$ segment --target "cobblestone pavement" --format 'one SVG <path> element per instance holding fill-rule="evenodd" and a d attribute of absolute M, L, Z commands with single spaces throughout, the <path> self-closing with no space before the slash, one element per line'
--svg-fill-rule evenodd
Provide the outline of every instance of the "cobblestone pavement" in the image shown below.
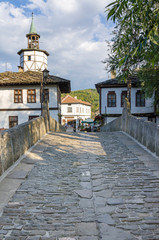
<path fill-rule="evenodd" d="M 122 133 L 118 132 L 114 133 L 51 133 L 45 136 L 43 140 L 37 144 L 30 154 L 22 160 L 24 164 L 33 164 L 34 166 L 26 178 L 5 207 L 2 215 L 0 218 L 0 239 L 11 240 L 43 240 L 47 239 L 56 240 L 159 240 L 159 234 L 159 162 L 136 144 L 136 143 Z M 15 176 L 10 175 L 14 181 Z"/>

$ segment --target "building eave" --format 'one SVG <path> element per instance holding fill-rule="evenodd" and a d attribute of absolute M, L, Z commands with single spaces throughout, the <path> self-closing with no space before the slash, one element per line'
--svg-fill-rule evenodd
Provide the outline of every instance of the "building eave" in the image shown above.
<path fill-rule="evenodd" d="M 10 72 L 0 73 L 0 87 L 13 86 L 31 86 L 35 85 L 39 86 L 41 85 L 42 75 L 43 77 L 42 72 L 30 71 L 26 72 Z M 70 80 L 67 80 L 50 74 L 47 80 L 46 86 L 56 85 L 59 86 L 61 93 L 69 93 L 71 90 L 70 84 Z"/>
<path fill-rule="evenodd" d="M 23 52 L 26 51 L 33 51 L 44 52 L 48 57 L 49 55 L 49 53 L 45 50 L 32 48 L 25 48 L 27 49 L 22 49 L 16 53 L 19 55 Z"/>

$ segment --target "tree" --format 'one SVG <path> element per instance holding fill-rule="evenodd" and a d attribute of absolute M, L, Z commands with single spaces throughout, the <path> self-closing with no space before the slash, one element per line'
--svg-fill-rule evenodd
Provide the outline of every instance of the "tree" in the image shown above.
<path fill-rule="evenodd" d="M 127 79 L 130 74 L 131 76 L 138 67 L 139 69 L 137 73 L 142 82 L 143 89 L 144 89 L 147 96 L 150 97 L 153 95 L 154 91 L 156 92 L 155 99 L 155 103 L 159 103 L 159 4 L 158 0 L 117 0 L 110 4 L 106 8 L 107 20 L 111 19 L 115 24 L 114 38 L 112 40 L 111 49 L 111 53 L 108 60 L 104 61 L 107 62 L 110 70 L 115 70 L 118 72 L 119 80 L 122 76 L 122 78 Z"/>

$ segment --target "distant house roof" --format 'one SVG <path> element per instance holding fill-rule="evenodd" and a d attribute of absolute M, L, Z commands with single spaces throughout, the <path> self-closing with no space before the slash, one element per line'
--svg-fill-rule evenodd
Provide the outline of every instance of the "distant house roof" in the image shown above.
<path fill-rule="evenodd" d="M 105 81 L 97 83 L 96 85 L 95 83 L 95 88 L 96 86 L 98 93 L 99 91 L 99 89 L 102 88 L 110 88 L 119 87 L 117 88 L 122 87 L 127 87 L 127 83 L 118 79 L 119 78 L 112 78 L 114 79 L 109 79 Z M 131 80 L 131 85 L 134 87 L 140 86 L 141 84 L 140 80 L 135 76 L 132 76 L 127 79 L 130 80 Z"/>
<path fill-rule="evenodd" d="M 91 106 L 91 104 L 87 102 L 81 100 L 73 97 L 69 95 L 68 95 L 62 99 L 61 104 L 81 104 Z"/>
<path fill-rule="evenodd" d="M 0 86 L 14 86 L 31 85 L 40 85 L 43 75 L 43 73 L 39 71 L 40 72 L 34 71 L 28 71 L 24 72 L 6 72 L 0 73 Z M 70 80 L 67 80 L 56 76 L 50 75 L 49 76 L 47 80 L 46 86 L 51 85 L 58 85 L 60 89 L 61 93 L 69 93 L 70 91 Z"/>

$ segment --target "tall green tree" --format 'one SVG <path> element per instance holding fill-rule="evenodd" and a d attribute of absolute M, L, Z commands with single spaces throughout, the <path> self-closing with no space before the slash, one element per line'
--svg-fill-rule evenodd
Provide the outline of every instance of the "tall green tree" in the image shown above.
<path fill-rule="evenodd" d="M 111 53 L 107 61 L 110 71 L 115 69 L 118 74 L 119 78 L 127 79 L 128 76 L 134 74 L 134 71 L 138 68 L 140 69 L 137 73 L 142 82 L 143 87 L 147 96 L 151 97 L 155 91 L 156 92 L 155 99 L 155 103 L 159 103 L 159 0 L 117 0 L 106 6 L 107 20 L 111 19 L 115 24 L 114 38 L 112 39 L 111 48 Z"/>

